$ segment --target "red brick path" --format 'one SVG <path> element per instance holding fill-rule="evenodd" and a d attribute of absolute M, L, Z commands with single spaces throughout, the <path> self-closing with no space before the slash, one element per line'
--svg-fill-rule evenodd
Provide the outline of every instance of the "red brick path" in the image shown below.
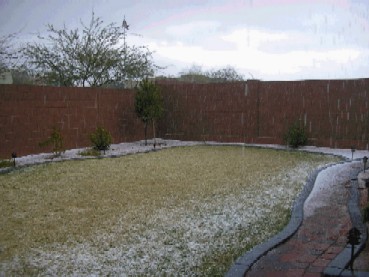
<path fill-rule="evenodd" d="M 355 260 L 354 265 L 354 269 L 360 271 L 369 272 L 369 242 L 367 242 L 365 248 Z M 363 208 L 369 204 L 368 193 L 367 189 L 364 189 L 360 191 L 360 207 Z M 367 223 L 367 227 L 369 231 L 369 223 Z"/>
<path fill-rule="evenodd" d="M 305 217 L 303 223 L 298 230 L 288 241 L 269 252 L 253 265 L 250 270 L 246 275 L 248 277 L 256 277 L 269 276 L 274 277 L 281 276 L 292 276 L 317 277 L 321 275 L 325 268 L 343 249 L 346 245 L 346 235 L 351 226 L 351 222 L 347 207 L 347 201 L 349 194 L 349 189 L 346 187 L 351 184 L 347 181 L 336 183 L 333 188 L 325 193 L 330 193 L 328 202 L 325 207 L 318 208 L 313 215 L 309 217 Z"/>

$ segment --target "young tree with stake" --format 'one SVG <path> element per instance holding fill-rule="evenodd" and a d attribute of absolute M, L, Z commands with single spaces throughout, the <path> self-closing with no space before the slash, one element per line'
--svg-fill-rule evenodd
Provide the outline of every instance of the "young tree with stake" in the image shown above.
<path fill-rule="evenodd" d="M 163 100 L 160 92 L 160 88 L 155 84 L 146 79 L 144 79 L 139 85 L 136 90 L 135 101 L 135 109 L 137 116 L 141 119 L 144 124 L 145 141 L 145 145 L 147 145 L 147 127 L 150 122 L 152 123 L 154 140 L 156 136 L 155 133 L 155 124 L 156 120 L 162 116 L 164 110 L 163 105 Z"/>

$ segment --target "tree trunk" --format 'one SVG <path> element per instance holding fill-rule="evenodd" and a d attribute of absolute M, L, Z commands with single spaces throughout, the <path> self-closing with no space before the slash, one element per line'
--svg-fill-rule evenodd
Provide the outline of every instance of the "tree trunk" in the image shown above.
<path fill-rule="evenodd" d="M 144 130 L 145 142 L 145 146 L 147 146 L 147 127 L 148 123 L 146 121 L 144 125 Z"/>
<path fill-rule="evenodd" d="M 155 120 L 153 120 L 152 123 L 152 130 L 154 137 L 153 136 L 154 139 L 154 143 L 155 141 L 156 136 L 155 131 Z"/>

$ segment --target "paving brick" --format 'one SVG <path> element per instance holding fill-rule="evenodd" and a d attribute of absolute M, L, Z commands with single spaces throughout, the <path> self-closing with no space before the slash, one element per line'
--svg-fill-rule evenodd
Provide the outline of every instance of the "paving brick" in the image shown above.
<path fill-rule="evenodd" d="M 314 266 L 312 265 L 308 267 L 306 271 L 308 273 L 320 273 L 324 271 L 325 266 Z"/>
<path fill-rule="evenodd" d="M 300 262 L 313 263 L 317 258 L 317 257 L 313 255 L 309 255 L 307 254 L 296 258 L 295 257 L 296 261 Z"/>
<path fill-rule="evenodd" d="M 341 253 L 346 247 L 346 234 L 352 225 L 347 207 L 348 199 L 348 195 L 345 187 L 340 182 L 329 191 L 328 199 L 323 208 L 318 208 L 314 215 L 304 219 L 304 220 L 298 231 L 288 240 L 273 250 L 273 259 L 271 260 L 268 254 L 262 258 L 247 272 L 246 276 L 263 276 L 258 274 L 258 268 L 265 266 L 268 268 L 268 274 L 272 274 L 274 269 L 276 276 L 280 276 L 281 270 L 285 271 L 283 276 L 302 276 L 313 277 L 322 276 L 323 272 L 335 274 L 340 272 L 341 268 L 330 267 L 331 262 L 336 260 L 337 255 L 343 258 L 347 257 Z M 338 263 L 341 265 L 345 263 L 343 260 Z"/>
<path fill-rule="evenodd" d="M 319 267 L 324 267 L 328 265 L 330 261 L 331 260 L 318 259 L 316 260 L 312 263 L 312 266 Z"/>
<path fill-rule="evenodd" d="M 301 261 L 298 259 L 301 259 L 296 257 L 301 257 L 301 254 L 299 253 L 295 253 L 291 252 L 293 253 L 286 253 L 281 255 L 280 257 L 280 261 L 283 262 L 288 262 Z"/>
<path fill-rule="evenodd" d="M 337 255 L 338 254 L 332 253 L 324 253 L 321 257 L 322 259 L 329 260 L 333 260 Z"/>
<path fill-rule="evenodd" d="M 304 274 L 304 270 L 295 269 L 293 270 L 288 270 L 290 271 L 286 272 L 286 276 L 288 277 L 303 276 Z"/>
<path fill-rule="evenodd" d="M 331 247 L 327 249 L 326 254 L 334 254 L 332 255 L 336 254 L 335 255 L 339 254 L 342 250 L 342 247 L 336 246 L 331 246 Z"/>
<path fill-rule="evenodd" d="M 321 277 L 322 276 L 321 273 L 317 272 L 308 272 L 304 274 L 303 277 Z"/>

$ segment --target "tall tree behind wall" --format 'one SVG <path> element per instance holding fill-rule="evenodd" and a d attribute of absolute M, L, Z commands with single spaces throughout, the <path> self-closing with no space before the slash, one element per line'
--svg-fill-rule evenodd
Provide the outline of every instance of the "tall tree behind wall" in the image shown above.
<path fill-rule="evenodd" d="M 91 21 L 87 25 L 81 22 L 81 29 L 78 28 L 70 30 L 65 26 L 60 30 L 51 24 L 47 25 L 47 36 L 38 36 L 39 42 L 29 42 L 22 50 L 23 55 L 27 61 L 28 66 L 36 72 L 36 76 L 45 84 L 64 86 L 75 86 L 84 87 L 107 86 L 117 84 L 123 85 L 128 80 L 139 80 L 153 75 L 156 68 L 157 68 L 152 59 L 152 54 L 146 46 L 128 46 L 126 42 L 126 38 L 129 25 L 124 21 L 122 26 L 118 26 L 114 23 L 105 25 L 102 19 L 96 16 L 92 13 Z"/>
<path fill-rule="evenodd" d="M 13 34 L 4 35 L 0 37 L 0 74 L 6 71 L 10 70 L 15 67 L 16 62 L 17 58 L 17 52 L 14 46 L 14 40 L 17 34 L 15 33 L 11 33 Z"/>

